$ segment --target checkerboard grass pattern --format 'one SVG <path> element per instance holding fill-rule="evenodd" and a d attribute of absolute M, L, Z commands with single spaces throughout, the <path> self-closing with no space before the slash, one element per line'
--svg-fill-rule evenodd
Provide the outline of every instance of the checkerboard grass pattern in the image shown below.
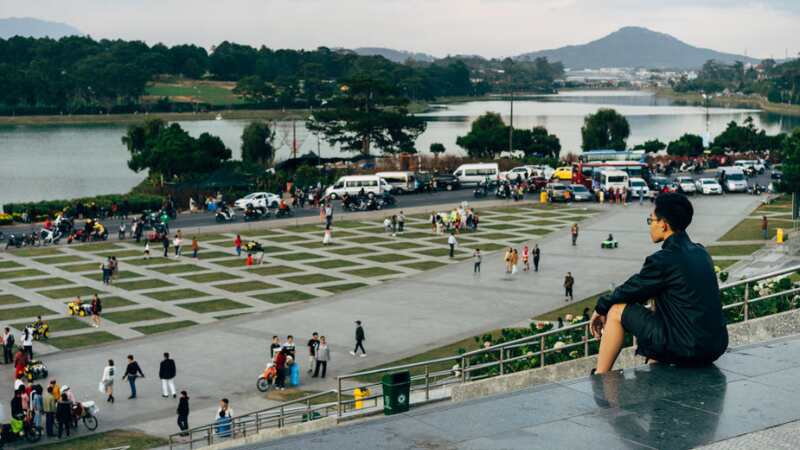
<path fill-rule="evenodd" d="M 79 294 L 87 302 L 95 292 L 104 300 L 104 316 L 110 322 L 143 334 L 166 332 L 198 324 L 196 317 L 203 316 L 208 321 L 272 309 L 287 304 L 309 301 L 379 284 L 387 280 L 436 269 L 469 257 L 476 247 L 485 253 L 502 249 L 565 228 L 574 221 L 593 216 L 593 211 L 552 208 L 543 209 L 529 205 L 515 204 L 493 210 L 479 210 L 481 221 L 478 232 L 464 232 L 457 235 L 456 258 L 450 259 L 446 234 L 435 235 L 431 230 L 428 213 L 406 217 L 406 231 L 393 236 L 383 230 L 382 219 L 334 221 L 333 245 L 322 245 L 323 228 L 320 223 L 242 232 L 243 241 L 254 240 L 262 244 L 265 251 L 263 265 L 245 266 L 245 251 L 238 257 L 232 244 L 236 233 L 199 234 L 200 248 L 197 260 L 188 252 L 178 259 L 170 248 L 169 258 L 163 258 L 160 246 L 151 248 L 151 258 L 145 261 L 141 244 L 114 242 L 15 251 L 14 255 L 22 258 L 14 261 L 0 257 L 0 291 L 4 282 L 34 292 L 46 300 L 32 302 L 15 295 L 0 292 L 0 317 L 23 323 L 40 314 L 58 326 L 53 328 L 55 347 L 75 348 L 119 339 L 114 334 L 84 326 L 86 319 L 64 318 L 65 304 Z M 110 286 L 100 285 L 100 263 L 109 256 L 116 256 L 123 267 L 119 279 Z M 41 263 L 51 266 L 51 274 L 40 271 Z"/>

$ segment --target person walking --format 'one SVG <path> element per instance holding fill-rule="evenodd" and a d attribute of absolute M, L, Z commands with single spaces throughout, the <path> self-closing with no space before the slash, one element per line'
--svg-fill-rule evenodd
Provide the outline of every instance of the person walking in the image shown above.
<path fill-rule="evenodd" d="M 8 364 L 12 363 L 14 359 L 13 355 L 13 351 L 15 342 L 15 338 L 11 332 L 9 327 L 5 327 L 3 337 L 3 349 L 4 363 Z"/>
<path fill-rule="evenodd" d="M 457 241 L 453 232 L 451 232 L 449 238 L 448 237 L 449 252 L 449 256 L 450 258 L 454 258 L 454 249 L 457 244 Z"/>
<path fill-rule="evenodd" d="M 761 229 L 762 231 L 763 239 L 766 240 L 769 238 L 768 227 L 768 220 L 766 216 L 762 216 Z"/>
<path fill-rule="evenodd" d="M 197 239 L 196 236 L 193 236 L 191 245 L 192 251 L 192 256 L 194 259 L 198 259 L 199 243 Z"/>
<path fill-rule="evenodd" d="M 333 218 L 333 207 L 330 201 L 326 201 L 324 209 L 325 223 L 325 228 L 329 230 L 332 226 Z"/>
<path fill-rule="evenodd" d="M 106 261 L 106 262 L 100 264 L 100 267 L 102 275 L 102 283 L 106 285 L 110 284 L 110 279 L 111 275 L 110 264 L 111 259 L 109 256 Z"/>
<path fill-rule="evenodd" d="M 480 273 L 482 258 L 480 251 L 480 249 L 475 249 L 473 256 L 474 266 L 473 273 Z"/>
<path fill-rule="evenodd" d="M 162 236 L 163 256 L 164 258 L 168 258 L 168 254 L 170 242 L 166 234 L 166 233 Z"/>
<path fill-rule="evenodd" d="M 307 346 L 309 350 L 309 354 L 308 359 L 309 363 L 307 372 L 311 374 L 314 369 L 316 358 L 316 353 L 318 348 L 320 344 L 319 334 L 316 332 L 314 332 L 308 342 Z"/>
<path fill-rule="evenodd" d="M 70 437 L 70 430 L 72 423 L 72 403 L 68 398 L 66 393 L 62 393 L 60 398 L 61 398 L 56 407 L 56 418 L 58 422 L 58 438 L 61 439 L 63 433 L 66 432 L 66 436 Z"/>
<path fill-rule="evenodd" d="M 512 249 L 511 260 L 511 274 L 513 275 L 517 273 L 517 268 L 519 259 L 519 255 L 517 250 L 516 249 Z"/>
<path fill-rule="evenodd" d="M 504 254 L 505 270 L 506 273 L 509 274 L 511 273 L 511 264 L 513 256 L 513 250 L 510 246 Z"/>
<path fill-rule="evenodd" d="M 241 256 L 242 240 L 239 234 L 237 234 L 234 241 L 234 244 L 237 256 Z"/>
<path fill-rule="evenodd" d="M 131 394 L 127 399 L 133 399 L 137 398 L 136 383 L 136 379 L 140 377 L 144 378 L 145 376 L 137 362 L 134 359 L 134 355 L 128 355 L 127 358 L 128 363 L 124 374 L 122 379 L 127 379 L 130 386 Z"/>
<path fill-rule="evenodd" d="M 150 258 L 150 241 L 148 240 L 145 241 L 144 252 L 144 256 L 145 260 L 149 260 Z"/>
<path fill-rule="evenodd" d="M 567 272 L 564 281 L 563 285 L 565 289 L 565 301 L 568 302 L 573 300 L 573 293 L 574 279 L 570 272 Z"/>
<path fill-rule="evenodd" d="M 537 243 L 535 244 L 533 249 L 531 253 L 532 253 L 532 257 L 534 265 L 534 272 L 538 272 L 539 267 L 540 255 L 541 253 Z"/>
<path fill-rule="evenodd" d="M 321 336 L 319 343 L 319 345 L 316 350 L 315 359 L 315 363 L 316 361 L 314 372 L 312 376 L 314 378 L 320 376 L 320 368 L 322 369 L 321 378 L 326 378 L 327 363 L 331 360 L 330 354 L 330 350 L 325 336 Z"/>
<path fill-rule="evenodd" d="M 522 249 L 523 270 L 524 272 L 528 272 L 530 270 L 529 257 L 529 248 L 526 244 Z"/>
<path fill-rule="evenodd" d="M 578 238 L 579 231 L 578 224 L 574 222 L 571 228 L 572 245 L 575 246 Z"/>
<path fill-rule="evenodd" d="M 403 212 L 402 209 L 397 217 L 398 227 L 398 232 L 402 233 L 404 230 L 405 217 Z"/>
<path fill-rule="evenodd" d="M 42 386 L 38 384 L 34 385 L 30 394 L 30 410 L 32 411 L 33 421 L 34 426 L 38 429 L 41 429 L 41 422 L 43 414 L 44 405 L 43 404 L 43 391 Z"/>
<path fill-rule="evenodd" d="M 438 234 L 437 226 L 438 224 L 438 214 L 434 211 L 433 211 L 430 216 L 430 221 L 432 229 L 433 234 Z"/>
<path fill-rule="evenodd" d="M 55 418 L 57 405 L 57 401 L 53 394 L 53 387 L 48 385 L 43 400 L 43 409 L 45 417 L 45 431 L 47 437 L 55 437 L 54 427 L 55 423 Z"/>
<path fill-rule="evenodd" d="M 23 347 L 25 353 L 28 357 L 29 360 L 32 360 L 34 358 L 33 351 L 33 334 L 32 330 L 30 326 L 26 326 L 23 330 L 21 337 L 21 343 Z"/>
<path fill-rule="evenodd" d="M 15 379 L 20 378 L 24 375 L 25 369 L 29 361 L 28 355 L 23 348 L 24 347 L 19 347 L 17 351 L 14 356 L 15 375 Z"/>
<path fill-rule="evenodd" d="M 362 352 L 361 357 L 366 357 L 367 355 L 363 345 L 363 343 L 365 340 L 365 333 L 360 320 L 358 320 L 354 323 L 356 323 L 355 337 L 356 343 L 354 350 L 349 353 L 353 356 L 356 356 L 358 350 L 361 349 Z"/>
<path fill-rule="evenodd" d="M 275 386 L 280 390 L 284 390 L 285 388 L 286 367 L 287 367 L 288 352 L 286 348 L 281 348 L 275 356 L 274 361 L 276 372 Z"/>
<path fill-rule="evenodd" d="M 93 322 L 92 327 L 99 328 L 101 320 L 102 306 L 102 302 L 96 293 L 95 293 L 93 297 L 91 305 L 92 321 Z"/>
<path fill-rule="evenodd" d="M 182 244 L 182 239 L 180 235 L 176 234 L 173 242 L 174 250 L 176 259 L 177 258 L 181 256 Z"/>
<path fill-rule="evenodd" d="M 109 359 L 106 367 L 104 368 L 101 380 L 102 389 L 108 397 L 107 398 L 107 402 L 114 403 L 113 388 L 114 382 L 115 370 L 114 361 L 111 359 Z"/>
<path fill-rule="evenodd" d="M 116 281 L 119 275 L 119 263 L 116 257 L 117 256 L 112 256 L 111 259 L 110 269 L 111 271 L 111 279 L 115 281 Z"/>
<path fill-rule="evenodd" d="M 176 391 L 174 381 L 176 374 L 176 366 L 174 360 L 170 358 L 169 352 L 163 353 L 164 359 L 160 362 L 159 372 L 159 376 L 162 386 L 162 397 L 168 398 L 170 393 L 174 399 L 176 396 Z"/>
<path fill-rule="evenodd" d="M 185 431 L 189 428 L 188 421 L 188 417 L 190 412 L 189 405 L 189 398 L 187 393 L 184 389 L 180 393 L 181 395 L 177 409 L 177 424 L 182 433 L 180 434 L 186 436 Z"/>

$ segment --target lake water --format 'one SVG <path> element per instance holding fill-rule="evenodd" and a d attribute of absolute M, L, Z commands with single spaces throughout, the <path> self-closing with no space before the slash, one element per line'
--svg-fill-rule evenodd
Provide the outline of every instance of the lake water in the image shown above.
<path fill-rule="evenodd" d="M 144 175 L 131 172 L 127 166 L 128 153 L 120 140 L 126 129 L 126 125 L 40 125 L 36 126 L 0 126 L 0 203 L 76 197 L 125 192 L 142 180 Z M 584 117 L 602 107 L 612 107 L 625 116 L 630 123 L 631 133 L 628 143 L 632 145 L 654 138 L 667 142 L 687 132 L 704 135 L 706 127 L 705 108 L 676 106 L 670 101 L 643 92 L 611 91 L 577 91 L 552 95 L 518 98 L 514 104 L 514 126 L 526 128 L 541 124 L 560 137 L 563 154 L 580 152 L 580 130 Z M 465 134 L 474 119 L 487 111 L 500 112 L 508 123 L 509 101 L 478 101 L 451 105 L 422 115 L 428 122 L 427 130 L 417 139 L 417 148 L 425 153 L 432 142 L 443 142 L 448 153 L 465 154 L 455 143 L 457 136 Z M 741 122 L 749 115 L 753 116 L 757 127 L 764 128 L 771 134 L 800 127 L 800 118 L 756 111 L 710 108 L 710 136 L 717 135 L 732 119 Z M 217 121 L 189 121 L 179 123 L 194 136 L 207 132 L 221 137 L 237 159 L 240 154 L 240 137 L 247 120 L 221 120 Z M 275 145 L 278 149 L 277 160 L 289 158 L 292 140 L 290 123 L 278 123 Z M 299 154 L 318 151 L 317 139 L 298 122 L 297 127 Z M 322 156 L 340 155 L 338 148 L 330 147 L 323 141 L 318 145 Z"/>

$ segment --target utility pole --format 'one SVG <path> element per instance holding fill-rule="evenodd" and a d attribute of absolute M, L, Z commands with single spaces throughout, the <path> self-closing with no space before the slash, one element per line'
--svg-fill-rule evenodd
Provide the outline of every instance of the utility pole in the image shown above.
<path fill-rule="evenodd" d="M 293 131 L 292 146 L 292 152 L 293 158 L 297 158 L 297 150 L 296 129 L 296 120 L 293 119 L 292 122 Z"/>
<path fill-rule="evenodd" d="M 514 109 L 513 111 L 514 103 L 514 94 L 513 85 L 511 82 L 511 77 L 509 73 L 510 99 L 510 116 L 509 139 L 509 156 L 513 155 L 513 129 L 514 131 L 513 119 Z"/>

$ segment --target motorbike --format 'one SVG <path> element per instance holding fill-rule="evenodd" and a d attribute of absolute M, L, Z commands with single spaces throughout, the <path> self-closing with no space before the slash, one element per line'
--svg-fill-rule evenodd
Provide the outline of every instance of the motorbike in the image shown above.
<path fill-rule="evenodd" d="M 37 247 L 41 244 L 38 233 L 31 231 L 31 233 L 27 234 L 23 234 L 23 245 L 25 245 L 33 247 Z"/>
<path fill-rule="evenodd" d="M 88 430 L 93 431 L 98 427 L 98 423 L 97 414 L 99 410 L 94 401 L 88 401 L 84 402 L 76 402 L 73 406 L 73 411 L 72 409 L 74 423 L 77 428 L 78 421 L 81 421 Z"/>
<path fill-rule="evenodd" d="M 19 420 L 11 418 L 11 424 L 3 424 L 0 430 L 0 447 L 18 441 L 23 438 L 29 443 L 36 443 L 42 438 L 42 429 L 36 427 L 31 420 Z"/>
<path fill-rule="evenodd" d="M 257 208 L 249 207 L 245 210 L 244 217 L 244 221 L 254 221 L 269 218 L 269 210 L 265 208 Z"/>
<path fill-rule="evenodd" d="M 7 236 L 5 249 L 12 247 L 21 248 L 24 244 L 24 240 L 23 235 L 17 235 L 12 233 Z"/>
<path fill-rule="evenodd" d="M 235 220 L 235 212 L 230 207 L 226 207 L 218 211 L 215 218 L 218 223 L 229 222 Z"/>
<path fill-rule="evenodd" d="M 62 232 L 57 228 L 53 230 L 49 230 L 44 228 L 39 231 L 39 239 L 42 245 L 58 244 L 58 243 L 63 236 Z"/>
<path fill-rule="evenodd" d="M 766 187 L 759 184 L 755 184 L 751 185 L 748 185 L 747 192 L 751 195 L 760 195 L 765 192 L 766 192 L 767 188 Z"/>
<path fill-rule="evenodd" d="M 277 370 L 274 364 L 270 361 L 262 373 L 257 380 L 257 389 L 261 392 L 267 392 L 273 384 L 277 374 Z"/>
<path fill-rule="evenodd" d="M 396 200 L 394 196 L 387 192 L 384 192 L 380 200 L 382 202 L 382 206 L 384 207 L 388 207 L 395 206 L 396 204 Z"/>
<path fill-rule="evenodd" d="M 275 217 L 277 218 L 284 217 L 292 217 L 293 215 L 292 209 L 287 205 L 285 208 L 278 208 L 275 213 Z"/>
<path fill-rule="evenodd" d="M 473 192 L 473 196 L 476 198 L 480 198 L 485 197 L 488 195 L 488 191 L 486 186 L 484 184 L 480 184 L 478 185 L 477 185 Z"/>

